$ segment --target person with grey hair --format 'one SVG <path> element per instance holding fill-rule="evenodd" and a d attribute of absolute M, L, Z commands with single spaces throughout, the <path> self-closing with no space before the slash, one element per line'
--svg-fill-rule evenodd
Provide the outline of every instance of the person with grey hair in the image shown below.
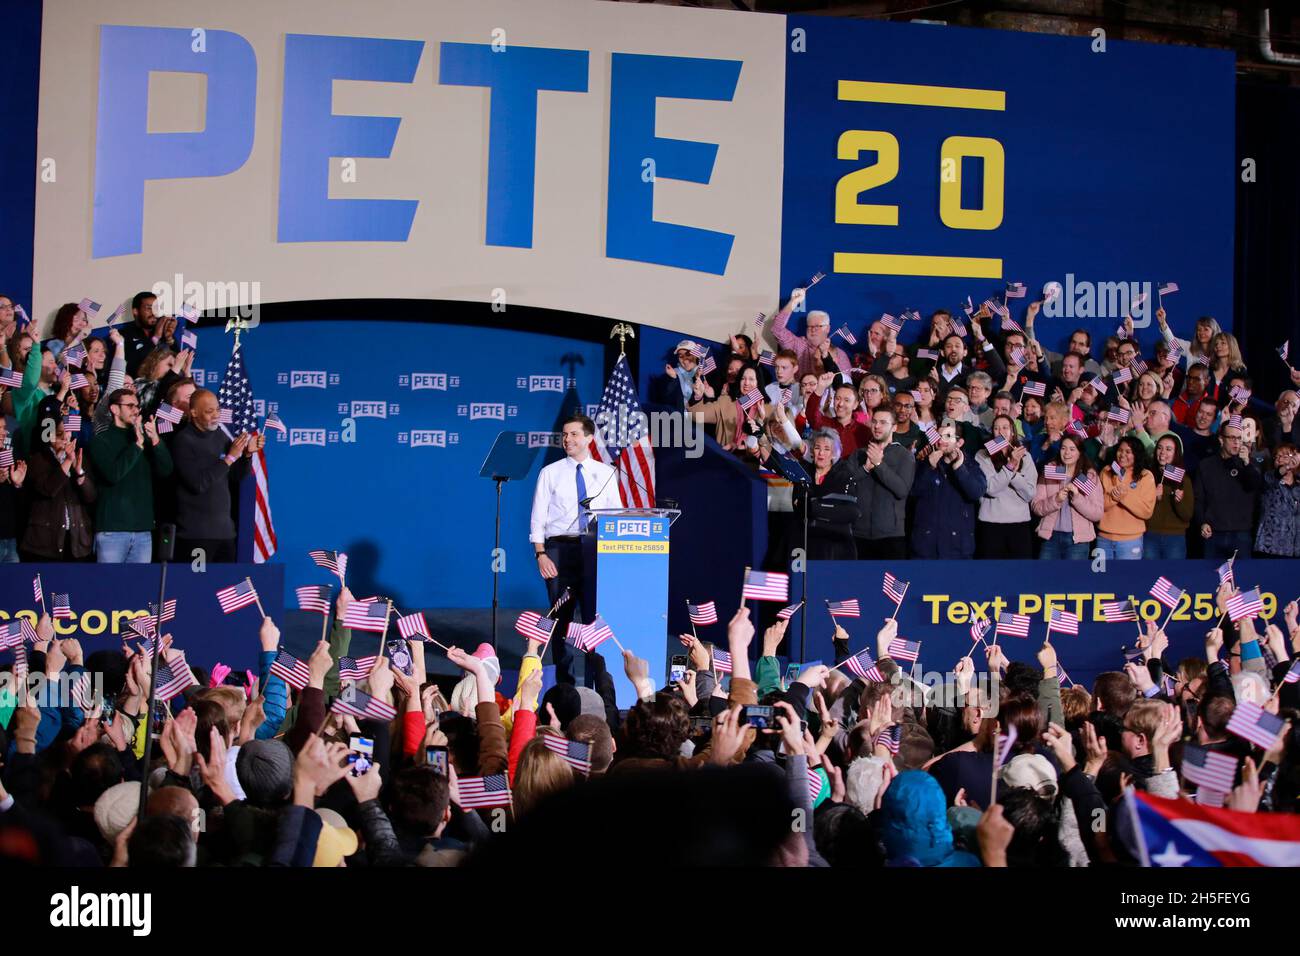
<path fill-rule="evenodd" d="M 851 364 L 848 356 L 843 350 L 832 345 L 830 339 L 831 334 L 830 317 L 825 311 L 817 310 L 808 313 L 805 336 L 799 336 L 788 330 L 788 325 L 792 312 L 803 305 L 806 290 L 798 287 L 792 291 L 791 298 L 772 320 L 771 331 L 781 348 L 795 352 L 798 362 L 798 376 L 812 373 L 819 376 L 828 371 L 847 371 Z"/>
<path fill-rule="evenodd" d="M 811 457 L 809 472 L 812 481 L 805 494 L 797 494 L 796 513 L 801 521 L 807 508 L 808 532 L 808 558 L 820 560 L 852 560 L 857 557 L 853 537 L 853 525 L 860 515 L 855 483 L 845 463 L 840 460 L 841 448 L 838 435 L 834 431 L 827 429 L 815 433 L 810 441 Z"/>

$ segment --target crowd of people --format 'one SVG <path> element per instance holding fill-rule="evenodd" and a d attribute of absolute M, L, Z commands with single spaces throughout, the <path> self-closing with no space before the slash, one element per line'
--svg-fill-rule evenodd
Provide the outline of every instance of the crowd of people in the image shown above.
<path fill-rule="evenodd" d="M 1289 388 L 1270 401 L 1257 394 L 1235 337 L 1209 316 L 1197 319 L 1188 340 L 1174 334 L 1163 306 L 1154 312 L 1160 336 L 1144 352 L 1130 316 L 1098 347 L 1086 329 L 1074 329 L 1062 354 L 1047 350 L 1034 331 L 1043 302 L 1029 302 L 1019 322 L 1004 303 L 990 300 L 961 314 L 936 309 L 927 323 L 915 312 L 875 320 L 860 339 L 847 324 L 832 331 L 828 313 L 809 310 L 803 336 L 789 330 L 790 319 L 805 306 L 806 289 L 796 288 L 785 306 L 750 335 L 735 334 L 716 358 L 708 346 L 684 339 L 650 391 L 653 402 L 696 415 L 721 445 L 759 470 L 790 479 L 784 460 L 801 464 L 792 513 L 774 515 L 774 540 L 789 542 L 809 519 L 808 556 L 821 559 L 980 558 L 1083 559 L 1099 549 L 1110 559 L 1255 556 L 1300 557 L 1300 490 L 1297 486 L 1300 396 Z M 921 334 L 909 345 L 899 341 L 913 321 Z M 1287 365 L 1292 384 L 1300 384 L 1300 372 Z"/>
<path fill-rule="evenodd" d="M 199 386 L 190 374 L 194 354 L 181 319 L 154 314 L 155 295 L 144 291 L 134 296 L 125 323 L 92 334 L 85 303 L 67 303 L 56 311 L 50 338 L 43 340 L 9 297 L 0 295 L 0 416 L 0 442 L 0 561 L 96 561 L 104 563 L 149 563 L 154 553 L 157 528 L 174 524 L 178 553 L 192 556 L 197 548 L 211 561 L 235 561 L 237 536 L 232 509 L 232 490 L 249 471 L 251 457 L 266 444 L 263 433 L 230 433 L 216 394 Z"/>
<path fill-rule="evenodd" d="M 685 634 L 690 662 L 678 679 L 662 687 L 635 653 L 624 651 L 622 676 L 610 674 L 599 651 L 586 651 L 589 686 L 544 685 L 548 641 L 527 639 L 518 673 L 503 681 L 501 660 L 490 646 L 444 651 L 460 675 L 435 678 L 424 659 L 441 646 L 412 640 L 408 662 L 381 656 L 358 660 L 345 618 L 354 598 L 345 587 L 336 599 L 333 627 L 304 661 L 285 654 L 275 622 L 263 617 L 258 634 L 259 672 L 240 675 L 222 664 L 192 665 L 167 635 L 160 642 L 158 667 L 169 687 L 191 684 L 156 710 L 151 747 L 144 742 L 152 663 L 146 646 L 86 653 L 76 639 L 59 640 L 43 615 L 25 658 L 28 679 L 14 683 L 12 665 L 0 669 L 0 860 L 12 864 L 156 868 L 197 866 L 477 866 L 497 875 L 557 853 L 586 865 L 613 865 L 635 847 L 657 846 L 675 863 L 859 867 L 1135 866 L 1144 858 L 1123 802 L 1128 789 L 1259 815 L 1300 813 L 1300 743 L 1294 731 L 1299 689 L 1300 624 L 1294 602 L 1261 635 L 1250 617 L 1207 632 L 1202 656 L 1166 662 L 1166 635 L 1150 622 L 1130 663 L 1085 687 L 1066 683 L 1054 644 L 1037 646 L 1032 660 L 1008 660 L 1006 647 L 980 638 L 960 661 L 925 663 L 951 669 L 947 684 L 928 690 L 914 686 L 896 657 L 897 624 L 888 619 L 868 652 L 782 674 L 783 620 L 757 637 L 748 609 L 741 608 L 726 626 L 726 653 Z M 49 696 L 47 690 L 90 673 L 103 694 Z M 614 682 L 627 679 L 637 702 L 620 712 Z M 1227 583 L 1217 593 L 1222 608 L 1234 593 Z"/>

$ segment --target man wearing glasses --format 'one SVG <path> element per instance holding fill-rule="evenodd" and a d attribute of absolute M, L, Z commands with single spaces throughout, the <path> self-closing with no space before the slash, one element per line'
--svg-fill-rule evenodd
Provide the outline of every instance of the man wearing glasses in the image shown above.
<path fill-rule="evenodd" d="M 96 435 L 90 446 L 90 456 L 97 488 L 95 551 L 99 563 L 149 563 L 152 555 L 152 532 L 154 524 L 153 477 L 166 478 L 173 472 L 173 463 L 166 446 L 160 442 L 154 420 L 141 423 L 139 403 L 133 392 L 118 388 L 107 398 L 113 425 Z"/>

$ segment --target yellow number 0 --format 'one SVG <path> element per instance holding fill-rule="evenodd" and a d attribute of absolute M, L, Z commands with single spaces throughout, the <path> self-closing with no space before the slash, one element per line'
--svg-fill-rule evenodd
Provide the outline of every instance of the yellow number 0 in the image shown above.
<path fill-rule="evenodd" d="M 940 175 L 940 216 L 943 223 L 950 228 L 981 230 L 992 230 L 1001 226 L 1004 210 L 1005 155 L 1002 145 L 992 138 L 954 136 L 946 138 L 941 147 L 941 172 L 952 170 L 952 175 Z M 966 209 L 961 206 L 961 182 L 962 160 L 967 157 L 978 157 L 984 160 L 983 193 L 981 209 Z"/>
<path fill-rule="evenodd" d="M 874 164 L 848 173 L 837 182 L 835 198 L 835 219 L 836 223 L 894 226 L 898 226 L 898 205 L 862 204 L 857 201 L 861 193 L 889 182 L 896 177 L 899 167 L 899 142 L 892 134 L 882 131 L 847 130 L 838 138 L 837 157 L 842 160 L 857 159 L 863 151 L 876 151 L 879 160 Z"/>

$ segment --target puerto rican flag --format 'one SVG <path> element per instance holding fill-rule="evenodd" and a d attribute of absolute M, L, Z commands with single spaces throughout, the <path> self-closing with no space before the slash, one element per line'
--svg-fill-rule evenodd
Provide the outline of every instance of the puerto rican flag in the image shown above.
<path fill-rule="evenodd" d="M 1131 790 L 1124 796 L 1138 824 L 1137 841 L 1142 865 L 1153 867 L 1240 867 L 1245 866 L 1290 867 L 1300 866 L 1300 816 L 1287 813 L 1248 813 L 1199 805 L 1183 800 L 1166 799 Z"/>

